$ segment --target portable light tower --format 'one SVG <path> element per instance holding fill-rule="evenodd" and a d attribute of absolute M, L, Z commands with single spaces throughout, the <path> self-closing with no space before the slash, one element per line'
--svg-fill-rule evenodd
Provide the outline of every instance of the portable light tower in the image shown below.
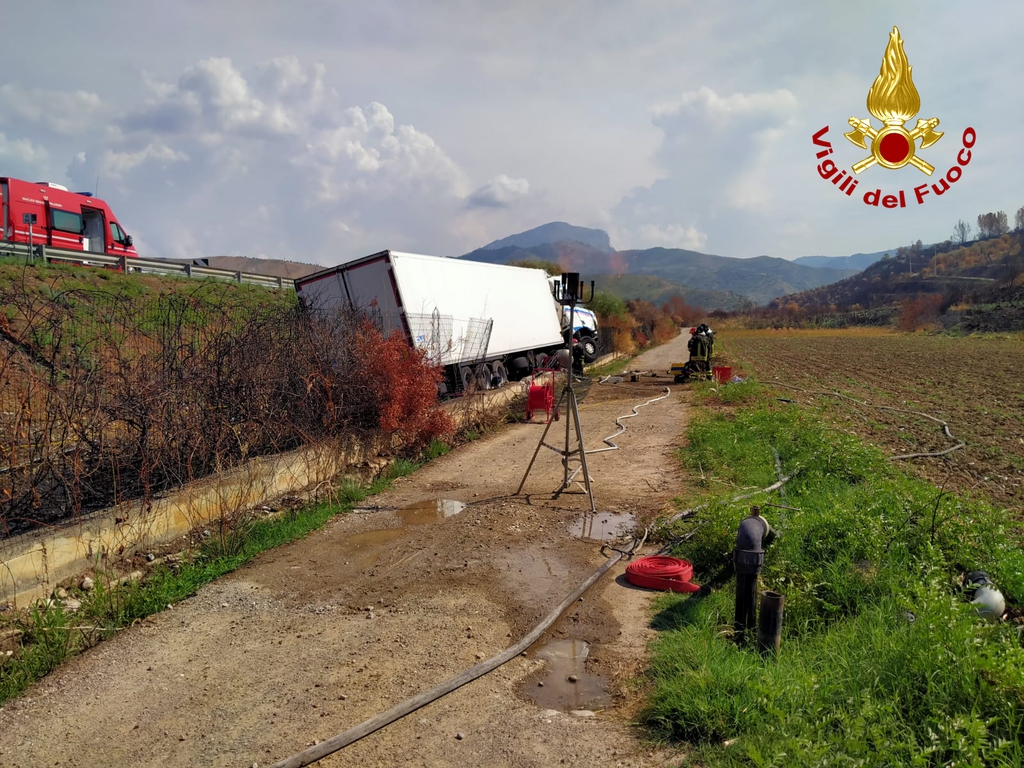
<path fill-rule="evenodd" d="M 562 484 L 555 492 L 556 497 L 568 488 L 578 472 L 582 471 L 586 490 L 590 503 L 591 513 L 596 511 L 578 409 L 578 402 L 573 384 L 573 331 L 576 306 L 591 303 L 594 297 L 594 281 L 590 281 L 590 298 L 584 298 L 585 283 L 581 281 L 579 273 L 572 272 L 561 275 L 559 296 L 555 297 L 561 305 L 569 308 L 569 322 L 564 337 L 569 364 L 566 370 L 566 383 L 556 406 L 556 411 L 566 402 L 565 439 L 564 450 L 544 442 L 552 422 L 548 422 L 516 493 L 521 493 L 541 447 L 546 447 L 561 455 L 564 472 Z M 570 473 L 569 459 L 576 454 L 581 465 Z M 575 430 L 577 446 L 570 449 L 571 434 Z"/>

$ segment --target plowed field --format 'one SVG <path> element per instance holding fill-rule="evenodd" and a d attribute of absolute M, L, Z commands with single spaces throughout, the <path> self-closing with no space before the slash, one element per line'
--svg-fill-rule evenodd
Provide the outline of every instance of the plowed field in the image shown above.
<path fill-rule="evenodd" d="M 914 471 L 949 490 L 978 494 L 1024 517 L 1024 340 L 1021 336 L 961 337 L 922 336 L 861 329 L 841 331 L 748 331 L 723 329 L 717 336 L 716 353 L 742 375 L 752 373 L 763 383 L 777 382 L 809 390 L 831 390 L 877 405 L 922 411 L 947 421 L 953 436 L 967 443 L 965 448 L 942 457 L 905 460 Z M 822 406 L 830 419 L 893 455 L 943 450 L 953 445 L 935 423 L 913 416 L 864 407 L 843 400 L 779 387 L 777 396 Z"/>

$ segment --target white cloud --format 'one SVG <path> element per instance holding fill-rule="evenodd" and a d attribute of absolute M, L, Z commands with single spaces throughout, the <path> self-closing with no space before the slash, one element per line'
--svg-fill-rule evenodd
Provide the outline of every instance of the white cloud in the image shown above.
<path fill-rule="evenodd" d="M 0 132 L 0 157 L 5 163 L 17 163 L 24 166 L 39 166 L 49 162 L 49 154 L 45 148 L 35 144 L 27 139 L 10 139 Z"/>
<path fill-rule="evenodd" d="M 127 112 L 86 151 L 77 153 L 67 172 L 74 182 L 92 184 L 96 178 L 127 229 L 137 228 L 160 255 L 277 252 L 282 256 L 328 262 L 385 246 L 425 249 L 423 240 L 443 241 L 466 214 L 471 186 L 467 173 L 426 133 L 400 121 L 381 103 L 343 108 L 325 81 L 325 69 L 321 64 L 303 65 L 293 56 L 264 62 L 247 77 L 226 58 L 210 58 L 188 68 L 173 85 L 145 77 L 148 95 L 142 105 Z M 502 176 L 488 184 L 494 201 L 510 201 L 529 190 L 525 180 Z"/>
<path fill-rule="evenodd" d="M 228 134 L 236 136 L 269 136 L 294 133 L 297 128 L 283 102 L 297 88 L 306 81 L 296 76 L 292 60 L 275 60 L 264 66 L 260 73 L 261 83 L 274 100 L 268 103 L 255 94 L 246 80 L 228 58 L 208 58 L 184 71 L 176 85 L 160 83 L 148 77 L 146 83 L 152 94 L 141 109 L 134 110 L 123 121 L 123 127 L 130 131 L 150 131 L 171 135 L 206 134 L 208 141 L 212 134 Z"/>
<path fill-rule="evenodd" d="M 797 97 L 787 89 L 722 95 L 706 85 L 656 105 L 650 111 L 654 123 L 665 135 L 655 158 L 664 176 L 649 187 L 633 189 L 611 212 L 612 218 L 630 242 L 667 245 L 730 255 L 755 255 L 735 252 L 735 243 L 749 239 L 736 225 L 739 220 L 769 216 L 775 207 L 786 202 L 779 192 L 779 150 L 793 139 L 799 105 Z"/>
<path fill-rule="evenodd" d="M 786 116 L 796 109 L 798 103 L 795 95 L 785 88 L 771 92 L 747 94 L 738 93 L 723 97 L 707 86 L 703 86 L 697 90 L 687 92 L 676 98 L 656 104 L 650 110 L 652 117 L 657 118 L 678 114 L 684 111 L 698 112 L 718 121 L 726 121 L 736 117 L 751 115 L 763 115 Z"/>
<path fill-rule="evenodd" d="M 475 207 L 503 208 L 511 205 L 529 194 L 530 187 L 528 180 L 524 178 L 511 178 L 504 174 L 500 174 L 488 183 L 475 191 L 470 195 L 467 201 L 468 206 Z"/>
<path fill-rule="evenodd" d="M 705 247 L 708 237 L 706 233 L 699 230 L 696 226 L 673 224 L 662 226 L 651 224 L 644 224 L 633 230 L 619 229 L 612 229 L 612 242 L 618 250 L 644 249 L 654 247 L 677 248 L 700 251 Z"/>
<path fill-rule="evenodd" d="M 161 141 L 155 140 L 139 150 L 133 151 L 121 151 L 105 150 L 101 157 L 100 166 L 105 173 L 114 178 L 123 178 L 124 174 L 137 168 L 150 161 L 159 168 L 165 170 L 173 163 L 189 162 L 188 156 L 182 152 L 175 151 Z M 76 162 L 82 163 L 87 162 L 88 157 L 84 152 L 76 157 Z"/>
<path fill-rule="evenodd" d="M 0 87 L 0 122 L 32 127 L 36 131 L 42 129 L 56 134 L 68 136 L 80 134 L 90 129 L 103 103 L 97 94 L 82 90 L 68 92 L 36 88 L 24 88 L 16 84 L 8 83 Z"/>

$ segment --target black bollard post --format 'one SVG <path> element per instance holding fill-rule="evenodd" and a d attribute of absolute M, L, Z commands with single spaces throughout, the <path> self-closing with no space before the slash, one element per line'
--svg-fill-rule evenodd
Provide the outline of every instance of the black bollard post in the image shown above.
<path fill-rule="evenodd" d="M 745 643 L 749 633 L 755 630 L 756 620 L 757 580 L 764 562 L 764 539 L 769 536 L 770 528 L 766 520 L 760 516 L 760 508 L 754 505 L 750 510 L 750 514 L 740 523 L 733 552 L 733 561 L 736 573 L 736 593 L 734 627 L 734 638 L 741 644 Z"/>
<path fill-rule="evenodd" d="M 781 636 L 784 608 L 784 596 L 773 591 L 766 591 L 761 594 L 760 612 L 757 631 L 757 649 L 764 656 L 778 654 L 781 644 Z"/>

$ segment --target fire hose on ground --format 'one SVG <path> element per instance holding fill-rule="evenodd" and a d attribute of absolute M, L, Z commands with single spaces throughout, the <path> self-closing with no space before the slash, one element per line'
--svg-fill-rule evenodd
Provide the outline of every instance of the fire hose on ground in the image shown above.
<path fill-rule="evenodd" d="M 476 665 L 433 688 L 409 699 L 394 707 L 338 735 L 324 741 L 275 764 L 270 768 L 298 768 L 309 765 L 331 754 L 469 683 L 503 665 L 523 652 L 539 639 L 543 634 L 562 614 L 572 604 L 623 557 L 623 553 L 616 553 L 597 569 L 560 603 L 532 630 L 517 643 L 491 658 Z"/>
<path fill-rule="evenodd" d="M 499 667 L 526 650 L 557 620 L 564 611 L 624 556 L 629 556 L 645 542 L 647 534 L 646 530 L 641 538 L 634 538 L 632 548 L 627 551 L 618 550 L 586 579 L 521 640 L 495 656 L 472 667 L 445 682 L 406 701 L 346 731 L 309 748 L 273 765 L 272 768 L 296 768 L 309 765 L 380 729 Z M 619 449 L 612 440 L 625 432 L 627 427 L 621 421 L 638 415 L 638 409 L 668 397 L 670 391 L 667 386 L 664 394 L 633 407 L 632 413 L 616 417 L 618 431 L 604 440 L 609 447 L 587 453 Z"/>
<path fill-rule="evenodd" d="M 630 549 L 615 549 L 605 545 L 602 550 L 611 549 L 614 553 L 582 582 L 517 643 L 427 691 L 423 692 L 352 728 L 275 764 L 270 768 L 297 768 L 310 765 L 487 674 L 524 652 L 550 628 L 566 609 L 577 600 L 607 572 L 623 558 L 631 558 L 646 540 L 649 529 L 645 529 L 641 537 L 633 535 Z M 657 555 L 633 562 L 629 569 L 637 585 L 683 592 L 697 592 L 702 588 L 691 583 L 692 567 L 685 561 L 660 556 L 670 548 L 665 545 Z M 604 440 L 609 447 L 592 451 L 597 452 L 619 449 L 612 441 L 627 430 L 620 420 L 638 415 L 637 409 L 667 397 L 670 393 L 667 387 L 665 394 L 633 407 L 632 413 L 617 418 L 618 431 Z M 735 496 L 726 503 L 733 503 L 778 490 L 799 473 L 798 468 L 771 485 Z M 710 502 L 681 511 L 668 519 L 668 523 L 687 518 L 710 506 Z M 940 423 L 949 435 L 945 422 L 920 412 L 884 407 L 889 410 L 916 414 Z M 692 531 L 681 539 L 689 539 L 696 531 Z M 962 444 L 949 450 L 957 450 Z M 845 396 L 822 392 L 829 395 Z"/>
<path fill-rule="evenodd" d="M 626 425 L 622 424 L 622 420 L 634 417 L 638 415 L 638 409 L 644 407 L 668 397 L 671 393 L 670 387 L 665 387 L 664 394 L 632 407 L 632 413 L 619 416 L 615 419 L 615 423 L 619 428 L 616 432 L 602 440 L 608 447 L 585 451 L 589 455 L 607 451 L 618 450 L 618 446 L 612 441 L 627 431 Z M 602 383 L 610 377 L 606 377 L 598 383 Z"/>
<path fill-rule="evenodd" d="M 947 422 L 929 414 L 919 411 L 872 404 L 840 393 L 821 390 L 809 390 L 779 382 L 773 381 L 769 385 L 782 387 L 814 395 L 822 395 L 847 400 L 862 406 L 898 413 L 913 415 L 932 421 L 940 425 L 946 437 L 958 444 L 944 450 L 935 452 L 922 452 L 892 456 L 887 460 L 892 461 L 915 458 L 933 458 L 943 456 L 965 447 L 965 443 L 960 441 L 951 434 Z"/>
<path fill-rule="evenodd" d="M 630 550 L 618 550 L 568 595 L 525 636 L 515 644 L 487 660 L 483 661 L 429 690 L 417 695 L 374 717 L 346 731 L 274 764 L 270 768 L 299 768 L 310 765 L 413 712 L 498 668 L 525 651 L 543 635 L 565 611 L 609 570 L 624 557 L 631 557 L 647 538 L 646 529 L 642 537 L 633 539 L 634 545 Z M 665 569 L 662 562 L 658 567 L 641 569 L 648 576 L 665 580 L 672 579 L 682 581 L 681 576 L 687 575 L 671 564 Z M 767 487 L 740 495 L 730 501 L 736 501 L 778 489 L 793 477 L 794 473 Z M 701 505 L 673 516 L 672 521 L 691 515 L 707 505 Z M 690 589 L 677 584 L 674 590 L 692 592 L 701 588 Z M 692 575 L 692 566 L 685 583 Z"/>

